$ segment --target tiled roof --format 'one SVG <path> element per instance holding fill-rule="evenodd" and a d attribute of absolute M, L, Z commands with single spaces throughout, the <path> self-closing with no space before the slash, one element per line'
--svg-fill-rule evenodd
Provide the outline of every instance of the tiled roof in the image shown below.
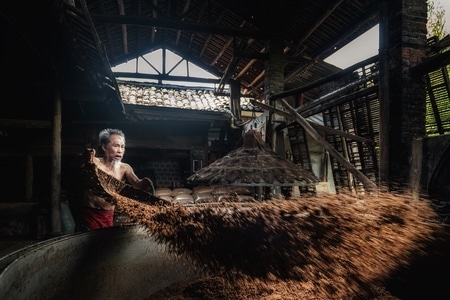
<path fill-rule="evenodd" d="M 215 95 L 213 89 L 201 88 L 194 88 L 172 87 L 166 85 L 162 86 L 144 84 L 128 83 L 119 83 L 119 90 L 124 104 L 128 104 L 148 106 L 154 106 L 170 108 L 175 108 L 196 110 L 205 111 L 230 112 L 230 96 Z M 241 109 L 244 111 L 253 111 L 262 112 L 261 108 L 252 104 L 250 101 L 253 98 L 247 98 L 241 97 Z"/>

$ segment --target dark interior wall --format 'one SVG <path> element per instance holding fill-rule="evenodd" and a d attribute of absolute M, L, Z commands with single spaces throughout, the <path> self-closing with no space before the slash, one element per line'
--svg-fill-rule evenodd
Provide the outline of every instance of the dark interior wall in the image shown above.
<path fill-rule="evenodd" d="M 23 9 L 23 4 L 16 2 L 1 8 L 0 23 L 3 41 L 0 51 L 0 58 L 3 75 L 0 85 L 3 91 L 7 91 L 8 96 L 3 98 L 0 118 L 15 118 L 23 120 L 50 120 L 53 112 L 53 105 L 56 87 L 64 80 L 64 72 L 69 62 L 68 55 L 62 55 L 62 34 L 57 18 L 52 16 L 50 12 L 54 10 L 53 1 L 34 1 L 27 4 L 27 8 Z"/>
<path fill-rule="evenodd" d="M 443 135 L 434 137 L 424 138 L 422 142 L 422 165 L 421 178 L 420 180 L 422 193 L 426 194 L 432 197 L 447 201 L 450 197 L 450 135 Z"/>
<path fill-rule="evenodd" d="M 51 122 L 54 110 L 55 90 L 57 79 L 55 68 L 55 54 L 59 48 L 58 44 L 59 38 L 58 27 L 53 25 L 54 20 L 50 18 L 42 18 L 41 12 L 51 9 L 50 1 L 28 3 L 29 7 L 24 10 L 19 3 L 13 3 L 1 9 L 0 22 L 3 40 L 0 58 L 3 75 L 0 86 L 5 95 L 2 99 L 2 107 L 0 111 L 0 165 L 6 174 L 1 181 L 0 186 L 2 193 L 0 202 L 20 202 L 34 200 L 38 198 L 48 198 L 49 194 L 50 179 L 49 174 L 52 137 Z M 30 184 L 36 193 L 29 199 L 27 193 L 26 184 Z M 28 182 L 26 171 L 34 174 L 34 181 Z M 31 161 L 32 169 L 27 169 L 27 161 Z"/>
<path fill-rule="evenodd" d="M 3 179 L 1 181 L 0 188 L 2 191 L 1 202 L 8 202 L 25 201 L 25 186 L 26 182 L 25 173 L 25 160 L 24 156 L 10 156 L 6 157 L 2 156 L 0 159 L 0 170 L 8 170 L 9 176 L 3 176 Z"/>
<path fill-rule="evenodd" d="M 57 18 L 53 18 L 50 12 L 54 10 L 53 1 L 27 2 L 27 8 L 23 9 L 23 4 L 15 2 L 1 8 L 0 21 L 3 42 L 0 51 L 0 58 L 3 75 L 0 86 L 5 95 L 2 99 L 2 107 L 0 111 L 0 164 L 7 174 L 0 184 L 2 195 L 0 202 L 12 202 L 35 201 L 39 199 L 49 199 L 51 180 L 50 176 L 52 145 L 52 122 L 55 109 L 54 105 L 57 94 L 58 87 L 65 78 L 64 72 L 70 61 L 67 56 L 62 57 L 62 39 L 61 30 Z M 32 196 L 28 194 L 32 189 Z"/>
<path fill-rule="evenodd" d="M 126 147 L 127 153 L 135 149 L 189 149 L 206 147 L 206 137 L 210 128 L 210 123 L 198 121 L 185 122 L 174 120 L 156 120 L 158 121 L 134 122 L 109 122 L 65 124 L 62 131 L 63 148 L 65 148 L 65 152 L 69 153 L 77 147 L 81 150 L 88 144 L 98 149 L 98 134 L 102 129 L 109 128 L 115 128 L 120 129 L 124 132 L 126 139 Z M 134 155 L 146 155 L 142 152 L 139 152 Z"/>
<path fill-rule="evenodd" d="M 49 199 L 50 187 L 51 149 L 52 138 L 51 137 L 51 130 L 46 128 L 29 128 L 5 127 L 0 129 L 1 134 L 0 137 L 0 165 L 5 174 L 0 182 L 0 188 L 2 192 L 2 196 L 0 202 L 12 202 L 31 201 L 39 199 Z M 32 195 L 27 195 L 27 189 L 32 189 Z"/>

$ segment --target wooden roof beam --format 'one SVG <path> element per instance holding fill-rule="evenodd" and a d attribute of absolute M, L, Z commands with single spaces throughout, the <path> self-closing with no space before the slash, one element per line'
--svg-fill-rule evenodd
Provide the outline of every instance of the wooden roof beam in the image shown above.
<path fill-rule="evenodd" d="M 172 29 L 188 31 L 201 32 L 212 34 L 225 35 L 254 37 L 252 38 L 264 39 L 268 37 L 268 33 L 257 30 L 249 30 L 238 28 L 223 26 L 216 24 L 208 24 L 190 23 L 164 19 L 160 17 L 158 19 L 140 16 L 118 16 L 94 14 L 93 13 L 92 18 L 96 23 L 122 24 L 147 26 L 165 29 Z"/>

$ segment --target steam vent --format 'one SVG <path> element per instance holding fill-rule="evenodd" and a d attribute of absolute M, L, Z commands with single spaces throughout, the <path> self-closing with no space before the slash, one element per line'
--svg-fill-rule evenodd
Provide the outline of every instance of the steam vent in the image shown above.
<path fill-rule="evenodd" d="M 251 186 L 301 186 L 314 185 L 318 183 L 318 179 L 312 172 L 308 171 L 288 160 L 279 156 L 268 147 L 262 139 L 261 133 L 256 130 L 248 130 L 243 137 L 243 146 L 228 153 L 228 154 L 196 172 L 188 178 L 188 182 L 195 184 L 224 185 Z"/>

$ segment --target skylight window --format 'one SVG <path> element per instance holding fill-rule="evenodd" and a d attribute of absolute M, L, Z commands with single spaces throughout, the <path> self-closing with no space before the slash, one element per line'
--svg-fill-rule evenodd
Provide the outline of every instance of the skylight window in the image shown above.
<path fill-rule="evenodd" d="M 159 49 L 122 64 L 112 67 L 113 73 L 125 73 L 126 76 L 117 76 L 117 79 L 127 81 L 134 81 L 150 83 L 196 87 L 202 87 L 215 88 L 216 83 L 200 82 L 194 78 L 216 80 L 220 79 L 200 67 L 176 54 L 169 50 Z M 170 80 L 170 76 L 176 76 L 179 80 Z M 164 59 L 163 51 L 165 51 L 165 64 Z M 182 80 L 184 78 L 187 80 Z"/>
<path fill-rule="evenodd" d="M 342 69 L 346 69 L 348 67 L 352 65 L 356 62 L 362 61 L 368 58 L 378 54 L 379 42 L 379 25 L 376 25 L 365 33 L 360 36 L 324 60 L 324 61 L 328 63 L 336 66 Z"/>

